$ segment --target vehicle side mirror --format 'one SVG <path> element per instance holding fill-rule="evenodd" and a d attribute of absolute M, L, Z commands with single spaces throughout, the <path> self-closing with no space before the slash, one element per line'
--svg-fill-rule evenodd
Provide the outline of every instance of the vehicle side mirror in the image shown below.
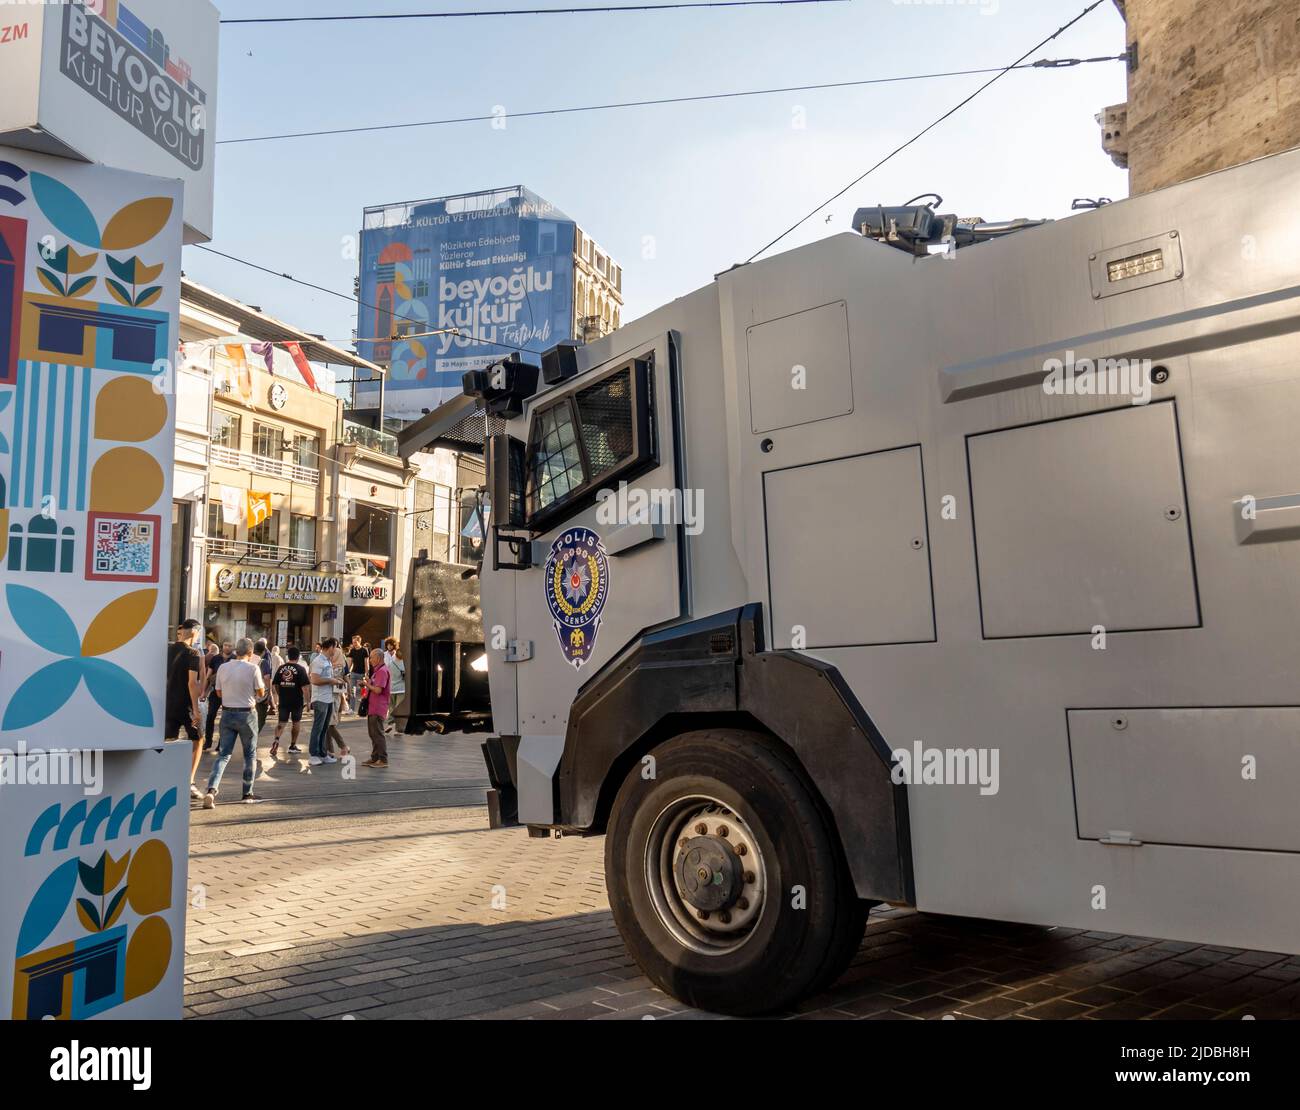
<path fill-rule="evenodd" d="M 516 570 L 531 567 L 531 541 L 526 529 L 525 488 L 525 445 L 507 434 L 499 433 L 488 436 L 485 446 L 485 458 L 491 517 L 486 538 L 491 545 L 493 570 L 507 569 Z M 514 558 L 502 560 L 500 549 L 502 542 L 507 545 Z M 503 536 L 502 532 L 517 534 Z"/>
<path fill-rule="evenodd" d="M 489 436 L 486 442 L 485 459 L 494 525 L 508 529 L 522 529 L 525 523 L 524 490 L 524 467 L 525 445 L 504 432 Z"/>

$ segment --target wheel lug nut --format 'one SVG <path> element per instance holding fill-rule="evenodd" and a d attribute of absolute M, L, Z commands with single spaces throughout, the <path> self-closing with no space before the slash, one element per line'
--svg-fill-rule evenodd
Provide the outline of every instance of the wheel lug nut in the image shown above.
<path fill-rule="evenodd" d="M 755 881 L 755 876 L 753 871 L 746 871 L 744 874 L 744 880 L 746 884 L 753 884 Z"/>
<path fill-rule="evenodd" d="M 696 833 L 700 835 L 706 835 L 708 831 L 707 825 L 702 821 L 695 826 Z"/>
<path fill-rule="evenodd" d="M 679 849 L 684 850 L 686 849 L 688 844 L 688 840 L 684 837 L 679 840 Z"/>
<path fill-rule="evenodd" d="M 720 915 L 720 919 L 721 923 L 725 924 L 729 924 L 731 920 L 731 914 L 727 911 L 723 911 Z"/>
<path fill-rule="evenodd" d="M 738 899 L 737 904 L 738 908 L 743 911 L 748 909 L 750 904 L 747 898 L 742 897 Z"/>
<path fill-rule="evenodd" d="M 698 910 L 698 917 L 702 920 L 709 920 L 709 912 L 704 910 Z"/>
<path fill-rule="evenodd" d="M 746 856 L 748 849 L 744 843 L 736 844 L 736 851 L 739 856 Z"/>
<path fill-rule="evenodd" d="M 727 838 L 729 835 L 729 828 L 725 825 L 720 825 L 718 831 L 718 835 L 723 838 Z"/>

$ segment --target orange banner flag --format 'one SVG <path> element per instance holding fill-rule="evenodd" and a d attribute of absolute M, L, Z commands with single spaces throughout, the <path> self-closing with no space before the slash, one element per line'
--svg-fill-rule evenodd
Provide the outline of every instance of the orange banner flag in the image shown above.
<path fill-rule="evenodd" d="M 237 391 L 245 405 L 252 401 L 252 384 L 251 373 L 247 363 L 244 346 L 236 344 L 224 345 L 224 350 L 234 369 Z"/>
<path fill-rule="evenodd" d="M 269 519 L 272 510 L 270 493 L 263 493 L 250 490 L 247 494 L 247 527 L 252 528 Z"/>

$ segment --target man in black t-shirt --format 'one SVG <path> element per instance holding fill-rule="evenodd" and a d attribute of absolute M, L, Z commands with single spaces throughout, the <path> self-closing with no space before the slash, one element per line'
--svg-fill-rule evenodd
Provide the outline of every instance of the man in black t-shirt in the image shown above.
<path fill-rule="evenodd" d="M 214 731 L 217 716 L 221 708 L 221 697 L 215 686 L 216 676 L 221 666 L 234 657 L 231 642 L 224 642 L 221 646 L 220 653 L 213 656 L 207 661 L 205 688 L 208 705 L 205 729 L 205 739 L 204 750 L 215 750 Z"/>
<path fill-rule="evenodd" d="M 354 635 L 347 653 L 350 667 L 347 677 L 350 708 L 354 715 L 358 713 L 362 687 L 365 680 L 369 652 L 362 644 L 360 635 Z"/>
<path fill-rule="evenodd" d="M 190 779 L 191 797 L 201 797 L 193 780 L 201 755 L 199 725 L 199 704 L 202 661 L 200 654 L 193 645 L 198 638 L 201 626 L 197 620 L 189 619 L 179 624 L 175 641 L 168 646 L 165 703 L 165 740 L 174 740 L 182 728 L 192 743 L 192 765 Z"/>
<path fill-rule="evenodd" d="M 274 760 L 277 756 L 280 739 L 287 722 L 291 722 L 291 741 L 287 753 L 294 754 L 300 752 L 298 744 L 300 725 L 305 703 L 305 692 L 311 686 L 307 669 L 300 664 L 300 650 L 294 646 L 287 649 L 287 662 L 275 671 L 272 681 L 278 698 L 278 722 L 269 755 Z"/>

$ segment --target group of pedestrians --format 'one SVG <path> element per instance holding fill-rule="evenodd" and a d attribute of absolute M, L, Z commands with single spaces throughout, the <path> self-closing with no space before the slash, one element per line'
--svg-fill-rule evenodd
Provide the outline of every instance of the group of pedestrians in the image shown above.
<path fill-rule="evenodd" d="M 387 745 L 393 705 L 404 693 L 404 663 L 399 642 L 390 636 L 382 649 L 369 650 L 356 635 L 346 654 L 333 637 L 318 643 L 307 667 L 297 646 L 288 647 L 283 655 L 264 640 L 209 643 L 205 654 L 197 648 L 202 626 L 195 620 L 182 621 L 167 654 L 166 737 L 172 740 L 182 729 L 193 744 L 189 793 L 207 809 L 214 808 L 221 781 L 238 741 L 244 755 L 243 802 L 261 802 L 254 790 L 258 740 L 273 710 L 278 717 L 269 755 L 277 760 L 286 724 L 291 730 L 286 755 L 302 754 L 299 743 L 302 718 L 309 707 L 312 714 L 308 763 L 313 766 L 336 763 L 350 753 L 337 726 L 346 709 L 366 717 L 372 752 L 363 766 L 380 770 L 388 767 Z M 204 791 L 194 783 L 203 752 L 212 749 L 218 713 L 221 719 L 215 745 L 217 755 Z"/>
<path fill-rule="evenodd" d="M 361 765 L 381 770 L 388 767 L 387 738 L 391 730 L 390 713 L 393 695 L 404 692 L 404 682 L 400 691 L 394 681 L 394 671 L 405 675 L 398 641 L 392 637 L 386 640 L 384 650 L 372 649 L 367 654 L 359 636 L 354 636 L 350 650 L 346 654 L 332 637 L 322 642 L 320 652 L 313 657 L 308 675 L 313 705 L 313 719 L 309 748 L 309 765 L 334 761 L 327 750 L 330 737 L 337 734 L 336 717 L 341 715 L 345 699 L 349 700 L 352 711 L 360 716 L 363 707 L 372 746 L 370 758 Z"/>

